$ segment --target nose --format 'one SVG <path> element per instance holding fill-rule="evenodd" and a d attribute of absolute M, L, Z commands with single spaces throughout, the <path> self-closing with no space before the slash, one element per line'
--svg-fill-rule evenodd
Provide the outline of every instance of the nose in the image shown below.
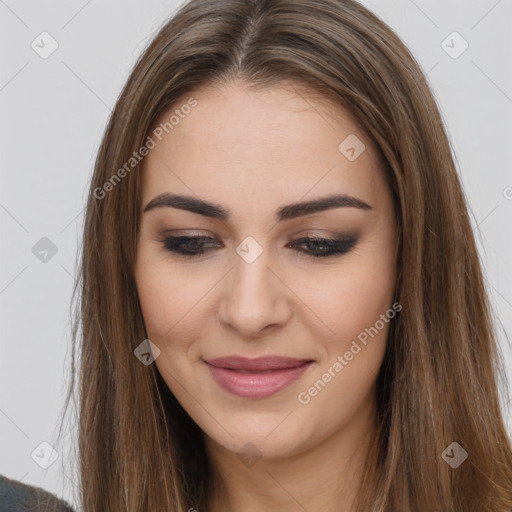
<path fill-rule="evenodd" d="M 289 320 L 292 314 L 291 301 L 293 294 L 280 277 L 276 271 L 271 268 L 271 263 L 267 257 L 267 251 L 263 251 L 257 259 L 249 263 L 236 254 L 234 258 L 234 268 L 226 274 L 218 309 L 218 316 L 221 324 L 237 331 L 238 335 L 249 338 L 256 337 L 265 331 L 285 325 Z"/>

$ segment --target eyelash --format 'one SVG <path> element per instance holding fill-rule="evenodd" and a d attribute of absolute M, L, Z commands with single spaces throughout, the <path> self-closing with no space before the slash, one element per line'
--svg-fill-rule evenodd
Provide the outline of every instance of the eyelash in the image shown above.
<path fill-rule="evenodd" d="M 318 237 L 306 237 L 295 240 L 295 245 L 305 243 L 309 244 L 313 243 L 326 245 L 328 249 L 318 252 L 312 251 L 296 250 L 302 256 L 308 256 L 315 259 L 324 258 L 338 257 L 350 251 L 358 240 L 356 238 L 350 237 L 339 239 L 333 239 Z M 202 236 L 177 236 L 175 237 L 167 237 L 161 241 L 166 250 L 184 258 L 200 258 L 206 254 L 208 250 L 203 248 L 188 250 L 183 250 L 183 245 L 191 241 L 198 243 L 213 240 L 213 238 Z"/>

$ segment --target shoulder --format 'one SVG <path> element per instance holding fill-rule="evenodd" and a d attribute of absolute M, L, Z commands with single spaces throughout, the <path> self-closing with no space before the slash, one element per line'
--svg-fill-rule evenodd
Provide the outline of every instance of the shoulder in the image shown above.
<path fill-rule="evenodd" d="M 26 484 L 16 480 L 12 480 L 0 475 L 0 512 L 74 512 L 72 508 L 64 501 L 58 498 L 44 489 Z"/>

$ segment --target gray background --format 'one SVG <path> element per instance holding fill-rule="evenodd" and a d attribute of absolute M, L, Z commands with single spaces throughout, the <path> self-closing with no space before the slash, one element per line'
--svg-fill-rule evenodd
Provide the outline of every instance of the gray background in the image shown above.
<path fill-rule="evenodd" d="M 0 473 L 29 484 L 41 486 L 73 502 L 71 467 L 66 454 L 75 433 L 71 431 L 58 443 L 56 430 L 69 374 L 70 338 L 69 306 L 87 188 L 95 156 L 109 113 L 137 56 L 166 19 L 181 2 L 149 1 L 0 1 L 0 39 L 2 63 L 0 69 L 1 149 L 0 223 L 2 236 L 0 282 L 1 333 L 0 386 Z M 496 314 L 502 322 L 501 340 L 510 379 L 512 354 L 506 340 L 512 330 L 512 244 L 509 232 L 512 215 L 512 177 L 509 152 L 512 139 L 512 77 L 510 53 L 512 46 L 512 2 L 508 0 L 457 1 L 453 0 L 370 0 L 362 2 L 393 27 L 412 51 L 428 75 L 448 129 L 471 210 L 472 220 Z M 59 43 L 56 51 L 44 60 L 30 45 L 45 30 Z M 32 251 L 43 236 L 51 240 L 58 252 L 49 252 L 44 263 Z M 49 442 L 60 455 L 46 470 L 38 464 L 50 463 L 51 449 L 41 443 Z M 456 30 L 470 46 L 459 56 L 465 41 L 449 35 Z M 506 412 L 510 432 L 512 427 L 509 403 Z M 45 49 L 51 48 L 46 38 Z"/>

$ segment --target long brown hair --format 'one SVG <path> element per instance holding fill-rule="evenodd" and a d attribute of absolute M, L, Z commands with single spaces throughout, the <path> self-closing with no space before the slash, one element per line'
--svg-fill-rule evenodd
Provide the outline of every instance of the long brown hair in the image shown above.
<path fill-rule="evenodd" d="M 196 87 L 240 78 L 253 88 L 265 88 L 288 80 L 349 111 L 379 150 L 393 199 L 400 233 L 396 298 L 403 308 L 390 327 L 387 349 L 377 382 L 379 434 L 369 455 L 359 496 L 358 511 L 389 512 L 502 512 L 512 508 L 512 451 L 501 411 L 498 392 L 504 373 L 496 339 L 496 333 L 466 204 L 441 116 L 420 66 L 394 32 L 371 12 L 353 0 L 192 0 L 183 5 L 159 31 L 137 62 L 115 106 L 98 152 L 87 203 L 74 325 L 73 371 L 78 364 L 79 380 L 70 384 L 67 403 L 76 389 L 79 398 L 78 459 L 81 503 L 85 512 L 206 511 L 214 476 L 204 449 L 202 433 L 167 388 L 155 365 L 142 365 L 133 351 L 147 337 L 135 287 L 134 270 L 140 214 L 140 159 L 130 160 L 148 141 L 157 120 L 181 98 L 192 98 Z M 452 468 L 441 454 L 455 441 L 469 456 L 459 468 Z"/>

